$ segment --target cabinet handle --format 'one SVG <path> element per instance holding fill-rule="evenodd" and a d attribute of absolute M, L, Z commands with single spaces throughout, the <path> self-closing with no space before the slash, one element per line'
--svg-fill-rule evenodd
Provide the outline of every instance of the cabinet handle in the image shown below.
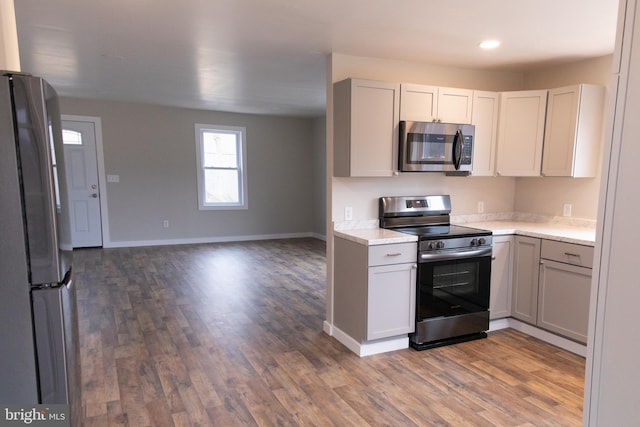
<path fill-rule="evenodd" d="M 492 261 L 495 261 L 496 259 L 495 255 L 494 257 L 493 255 L 491 258 Z"/>
<path fill-rule="evenodd" d="M 402 253 L 387 253 L 386 256 L 389 257 L 394 257 L 402 255 Z"/>
<path fill-rule="evenodd" d="M 412 269 L 417 269 L 417 264 L 413 264 L 412 267 Z"/>
<path fill-rule="evenodd" d="M 571 253 L 567 252 L 565 252 L 563 253 L 567 256 L 579 257 L 578 258 L 580 257 L 580 254 Z"/>

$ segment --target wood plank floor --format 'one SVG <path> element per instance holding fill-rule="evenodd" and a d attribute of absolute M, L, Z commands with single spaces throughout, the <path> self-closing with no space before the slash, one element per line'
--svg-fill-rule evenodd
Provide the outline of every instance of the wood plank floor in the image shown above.
<path fill-rule="evenodd" d="M 84 416 L 84 426 L 393 426 L 576 426 L 581 425 L 584 359 L 513 330 L 496 331 L 486 339 L 419 352 L 407 349 L 360 359 L 322 331 L 325 314 L 325 243 L 314 238 L 254 242 L 113 249 L 85 249 L 75 251 L 74 270 L 78 288 Z"/>

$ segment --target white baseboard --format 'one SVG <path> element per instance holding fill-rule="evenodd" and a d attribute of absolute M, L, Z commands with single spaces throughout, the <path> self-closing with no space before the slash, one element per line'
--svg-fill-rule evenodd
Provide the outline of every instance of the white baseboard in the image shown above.
<path fill-rule="evenodd" d="M 586 345 L 581 344 L 546 331 L 512 318 L 505 318 L 490 321 L 490 331 L 493 331 L 510 327 L 514 329 L 558 347 L 583 357 L 586 357 Z"/>
<path fill-rule="evenodd" d="M 333 327 L 329 322 L 325 320 L 323 323 L 323 330 L 327 335 L 332 336 L 333 336 Z"/>
<path fill-rule="evenodd" d="M 178 245 L 189 244 L 217 243 L 247 241 L 268 240 L 299 238 L 315 238 L 326 241 L 326 236 L 316 233 L 306 232 L 304 233 L 274 234 L 260 235 L 232 236 L 210 237 L 187 238 L 175 239 L 153 240 L 127 241 L 114 241 L 104 242 L 103 247 L 106 248 L 131 247 L 156 246 Z"/>
<path fill-rule="evenodd" d="M 325 321 L 324 329 L 328 334 L 332 336 L 350 350 L 359 356 L 363 357 L 403 349 L 407 349 L 409 346 L 409 340 L 408 335 L 364 343 L 359 343 L 337 327 L 330 325 Z M 332 333 L 327 332 L 328 330 Z"/>
<path fill-rule="evenodd" d="M 328 322 L 324 320 L 323 327 L 324 332 L 333 337 L 354 353 L 361 357 L 408 348 L 409 344 L 408 336 L 404 337 L 395 337 L 388 340 L 382 340 L 369 343 L 359 343 L 344 332 Z M 583 357 L 586 357 L 586 345 L 581 344 L 527 324 L 512 318 L 504 318 L 490 321 L 490 327 L 489 332 L 507 328 L 512 328 L 519 331 L 553 345 Z"/>

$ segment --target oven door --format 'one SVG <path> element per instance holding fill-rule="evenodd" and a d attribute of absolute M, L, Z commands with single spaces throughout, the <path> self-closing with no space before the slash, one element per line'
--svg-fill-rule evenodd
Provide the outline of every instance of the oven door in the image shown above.
<path fill-rule="evenodd" d="M 429 318 L 456 316 L 466 314 L 487 311 L 489 306 L 491 264 L 491 247 L 466 251 L 455 251 L 451 252 L 441 251 L 436 254 L 420 254 L 419 262 L 416 307 L 416 317 L 418 322 Z"/>

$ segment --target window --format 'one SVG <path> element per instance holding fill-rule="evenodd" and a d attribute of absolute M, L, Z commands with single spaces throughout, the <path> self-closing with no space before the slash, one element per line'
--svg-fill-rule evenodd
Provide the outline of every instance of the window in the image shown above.
<path fill-rule="evenodd" d="M 67 145 L 81 145 L 83 144 L 82 140 L 82 136 L 81 132 L 73 131 L 74 130 L 63 129 L 62 131 L 63 139 L 63 143 Z"/>
<path fill-rule="evenodd" d="M 248 208 L 246 186 L 246 148 L 245 137 L 246 129 L 242 127 L 234 127 L 200 124 L 196 124 L 196 146 L 198 169 L 197 180 L 199 209 L 203 210 L 212 209 L 244 209 Z"/>

